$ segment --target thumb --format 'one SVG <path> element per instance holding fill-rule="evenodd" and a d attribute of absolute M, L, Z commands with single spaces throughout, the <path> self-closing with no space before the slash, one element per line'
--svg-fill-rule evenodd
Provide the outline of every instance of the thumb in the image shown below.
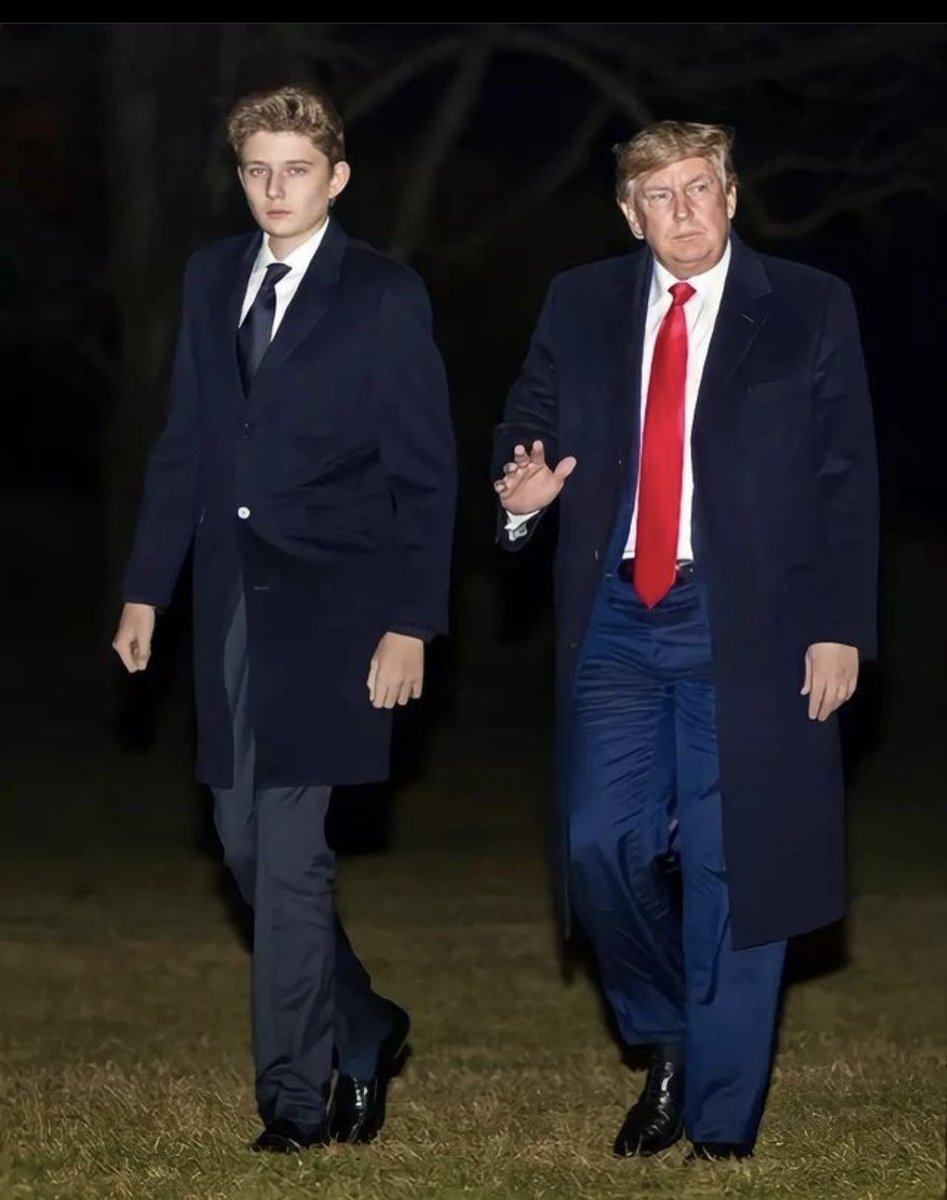
<path fill-rule="evenodd" d="M 560 460 L 555 469 L 554 474 L 560 482 L 565 480 L 573 471 L 577 464 L 577 459 L 570 455 Z"/>

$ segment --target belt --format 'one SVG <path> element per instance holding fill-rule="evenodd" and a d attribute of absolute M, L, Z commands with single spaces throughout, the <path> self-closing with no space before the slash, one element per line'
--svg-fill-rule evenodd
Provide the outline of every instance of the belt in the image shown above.
<path fill-rule="evenodd" d="M 694 575 L 694 560 L 679 560 L 676 564 L 674 584 L 692 580 Z M 631 556 L 622 559 L 617 572 L 620 578 L 630 583 L 634 583 L 634 569 L 635 557 Z"/>

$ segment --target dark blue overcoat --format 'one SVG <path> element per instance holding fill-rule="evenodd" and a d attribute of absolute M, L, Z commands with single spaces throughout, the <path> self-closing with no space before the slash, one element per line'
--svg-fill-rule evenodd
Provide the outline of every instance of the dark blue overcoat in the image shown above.
<path fill-rule="evenodd" d="M 734 944 L 740 947 L 782 938 L 829 923 L 844 913 L 846 897 L 842 778 L 837 720 L 811 721 L 801 691 L 806 647 L 820 640 L 852 644 L 866 657 L 875 654 L 878 510 L 873 422 L 859 333 L 850 290 L 840 279 L 807 266 L 754 253 L 733 233 L 730 267 L 699 391 L 692 436 L 694 486 L 692 535 L 697 579 L 707 592 L 715 670 L 722 796 Z M 630 522 L 639 444 L 640 360 L 653 256 L 645 250 L 565 271 L 551 282 L 520 376 L 511 389 L 494 443 L 494 478 L 518 441 L 544 440 L 550 460 L 574 453 L 579 463 L 559 496 L 559 533 L 554 568 L 557 674 L 557 746 L 562 750 L 578 657 L 617 521 Z"/>
<path fill-rule="evenodd" d="M 238 369 L 235 336 L 245 289 L 263 235 L 256 233 L 217 241 L 195 253 L 187 267 L 168 421 L 150 456 L 134 544 L 125 577 L 124 598 L 165 607 L 193 542 L 194 655 L 198 730 L 197 775 L 210 786 L 230 786 L 233 760 L 231 726 L 223 675 L 224 641 L 238 586 L 246 594 L 250 711 L 256 739 L 258 781 L 265 785 L 338 784 L 380 780 L 388 773 L 391 712 L 371 707 L 366 686 L 370 658 L 381 635 L 388 630 L 429 635 L 445 632 L 456 482 L 455 450 L 444 366 L 433 339 L 429 294 L 415 271 L 348 237 L 333 218 L 245 397 Z"/>

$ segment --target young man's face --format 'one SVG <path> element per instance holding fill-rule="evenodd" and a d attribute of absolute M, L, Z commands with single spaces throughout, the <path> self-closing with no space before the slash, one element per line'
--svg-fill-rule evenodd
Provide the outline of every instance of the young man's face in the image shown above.
<path fill-rule="evenodd" d="M 239 177 L 255 220 L 269 237 L 270 247 L 278 257 L 283 257 L 304 242 L 325 223 L 331 200 L 341 193 L 349 179 L 350 171 L 348 164 L 340 161 L 332 168 L 327 157 L 306 135 L 290 132 L 257 132 L 243 143 Z"/>
<path fill-rule="evenodd" d="M 725 189 L 715 164 L 702 157 L 693 157 L 677 161 L 636 180 L 630 199 L 620 204 L 633 233 L 647 242 L 658 261 L 680 280 L 710 269 L 722 258 L 729 237 L 730 223 L 736 208 L 736 188 Z"/>

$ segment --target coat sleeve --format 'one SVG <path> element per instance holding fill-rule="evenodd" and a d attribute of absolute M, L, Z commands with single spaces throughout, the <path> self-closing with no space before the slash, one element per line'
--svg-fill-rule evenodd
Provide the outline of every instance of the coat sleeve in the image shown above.
<path fill-rule="evenodd" d="M 556 285 L 555 279 L 548 289 L 520 373 L 507 395 L 502 419 L 494 430 L 491 460 L 491 483 L 501 477 L 504 464 L 511 461 L 514 447 L 520 443 L 528 447 L 537 439 L 543 442 L 547 462 L 554 466 L 558 460 L 558 381 L 553 346 L 553 332 Z M 498 505 L 495 540 L 504 549 L 518 551 L 530 541 L 543 516 L 542 511 L 524 523 L 516 537 L 511 539 L 505 528 L 507 516 L 502 506 Z"/>
<path fill-rule="evenodd" d="M 393 581 L 389 630 L 426 638 L 447 632 L 451 557 L 456 507 L 457 477 L 456 450 L 445 367 L 432 333 L 431 305 L 425 284 L 413 270 L 404 269 L 388 281 L 380 303 L 381 351 L 374 384 L 378 408 L 379 451 L 392 496 L 400 568 Z"/>
<path fill-rule="evenodd" d="M 879 508 L 876 449 L 872 410 L 856 312 L 849 288 L 838 280 L 827 305 L 815 366 L 814 425 L 819 527 L 814 596 L 815 606 L 810 642 L 831 641 L 856 646 L 865 659 L 877 654 L 877 619 Z"/>
<path fill-rule="evenodd" d="M 125 602 L 142 602 L 161 608 L 168 604 L 192 540 L 196 523 L 200 450 L 198 407 L 198 381 L 194 345 L 193 291 L 194 287 L 194 261 L 192 257 L 185 272 L 181 313 L 171 375 L 169 409 L 164 426 L 148 457 L 141 500 L 131 552 L 124 576 L 122 597 Z"/>

